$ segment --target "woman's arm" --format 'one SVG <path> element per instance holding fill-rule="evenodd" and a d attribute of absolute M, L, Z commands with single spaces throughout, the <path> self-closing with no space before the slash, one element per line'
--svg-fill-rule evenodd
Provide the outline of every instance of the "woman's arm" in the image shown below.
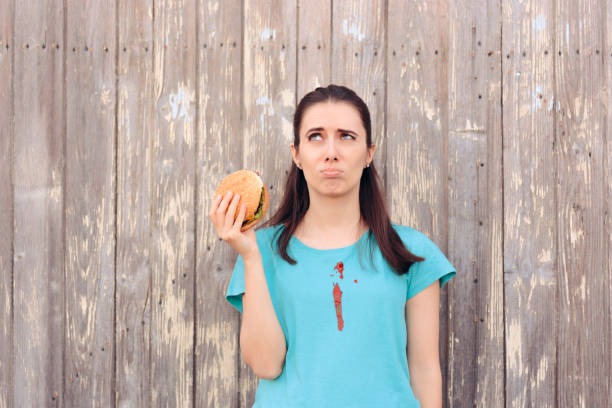
<path fill-rule="evenodd" d="M 281 375 L 286 353 L 286 340 L 272 303 L 265 276 L 261 255 L 244 258 L 245 268 L 245 292 L 243 296 L 243 309 L 240 336 L 240 345 L 242 357 L 246 364 L 250 366 L 258 377 L 266 379 L 273 379 Z"/>
<path fill-rule="evenodd" d="M 422 408 L 442 408 L 442 382 L 438 350 L 439 336 L 439 300 L 440 292 L 439 281 L 436 281 L 406 302 L 407 345 L 407 355 L 412 389 Z"/>

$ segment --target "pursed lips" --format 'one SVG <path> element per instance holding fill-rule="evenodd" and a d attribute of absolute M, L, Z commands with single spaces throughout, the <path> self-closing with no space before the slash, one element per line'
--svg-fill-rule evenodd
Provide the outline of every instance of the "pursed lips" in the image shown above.
<path fill-rule="evenodd" d="M 342 172 L 341 170 L 332 168 L 330 168 L 322 170 L 322 174 L 325 176 L 337 176 L 341 174 Z"/>

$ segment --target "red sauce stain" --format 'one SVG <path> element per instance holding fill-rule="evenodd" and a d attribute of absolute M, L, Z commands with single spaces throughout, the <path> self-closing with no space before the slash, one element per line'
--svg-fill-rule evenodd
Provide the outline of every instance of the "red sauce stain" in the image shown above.
<path fill-rule="evenodd" d="M 338 323 L 338 331 L 342 331 L 344 324 L 342 316 L 342 307 L 341 302 L 342 292 L 337 282 L 336 284 L 335 282 L 333 292 L 336 314 Z"/>
<path fill-rule="evenodd" d="M 343 279 L 343 264 L 342 262 L 338 262 L 334 268 L 334 270 L 337 270 L 340 274 L 340 278 Z"/>

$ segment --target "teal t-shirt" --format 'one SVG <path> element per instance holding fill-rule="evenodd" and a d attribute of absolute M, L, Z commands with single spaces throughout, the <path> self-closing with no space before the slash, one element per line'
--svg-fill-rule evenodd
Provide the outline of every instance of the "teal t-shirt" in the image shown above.
<path fill-rule="evenodd" d="M 411 388 L 406 351 L 407 336 L 405 314 L 406 301 L 436 281 L 442 286 L 456 274 L 454 267 L 436 245 L 424 234 L 410 227 L 391 223 L 407 248 L 413 253 L 427 260 L 413 264 L 408 274 L 397 276 L 384 259 L 369 229 L 356 243 L 346 247 L 323 250 L 309 247 L 292 235 L 287 252 L 298 263 L 292 266 L 282 259 L 276 251 L 276 240 L 283 225 L 256 230 L 257 242 L 261 253 L 266 280 L 274 308 L 286 339 L 287 353 L 281 374 L 273 380 L 259 379 L 253 408 L 274 408 L 381 407 L 392 408 L 421 407 Z M 242 295 L 245 291 L 243 258 L 238 255 L 226 293 L 226 300 L 242 313 Z M 373 249 L 373 264 L 370 263 L 370 249 Z"/>

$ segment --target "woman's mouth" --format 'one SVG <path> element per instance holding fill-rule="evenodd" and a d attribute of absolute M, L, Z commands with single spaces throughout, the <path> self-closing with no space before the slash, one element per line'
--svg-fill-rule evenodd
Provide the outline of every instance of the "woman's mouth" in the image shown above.
<path fill-rule="evenodd" d="M 326 177 L 336 177 L 340 176 L 342 172 L 340 170 L 334 169 L 326 169 L 322 171 L 322 174 Z"/>

